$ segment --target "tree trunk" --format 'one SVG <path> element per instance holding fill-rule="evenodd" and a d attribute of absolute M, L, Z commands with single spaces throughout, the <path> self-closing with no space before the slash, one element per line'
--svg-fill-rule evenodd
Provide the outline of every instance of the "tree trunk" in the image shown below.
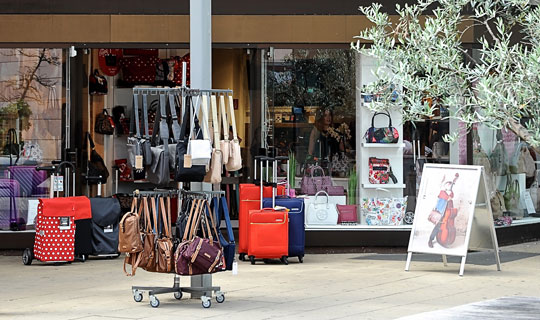
<path fill-rule="evenodd" d="M 531 139 L 532 141 L 532 137 L 531 135 L 521 123 L 512 118 L 511 117 L 508 121 L 508 129 L 515 133 L 522 140 L 530 144 Z M 536 147 L 531 145 L 535 152 L 540 153 L 540 149 L 537 145 Z"/>

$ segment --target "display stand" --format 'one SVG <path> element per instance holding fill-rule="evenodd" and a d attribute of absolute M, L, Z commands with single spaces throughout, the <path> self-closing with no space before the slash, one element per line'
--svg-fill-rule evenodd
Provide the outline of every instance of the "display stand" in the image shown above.
<path fill-rule="evenodd" d="M 423 172 L 413 226 L 409 242 L 408 253 L 405 271 L 409 270 L 413 252 L 436 254 L 442 255 L 443 265 L 447 266 L 447 255 L 457 256 L 461 257 L 459 276 L 463 276 L 467 255 L 469 249 L 490 249 L 494 251 L 498 271 L 501 270 L 498 244 L 494 226 L 490 200 L 483 166 L 471 166 L 432 164 L 425 164 Z"/>

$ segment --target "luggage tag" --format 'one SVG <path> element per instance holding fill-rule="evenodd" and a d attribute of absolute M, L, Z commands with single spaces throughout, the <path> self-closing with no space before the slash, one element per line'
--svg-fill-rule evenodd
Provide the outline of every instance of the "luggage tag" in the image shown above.
<path fill-rule="evenodd" d="M 54 177 L 53 182 L 53 191 L 63 192 L 64 190 L 64 177 L 62 176 L 52 176 Z"/>
<path fill-rule="evenodd" d="M 104 233 L 112 233 L 113 231 L 113 225 L 109 225 L 107 226 L 103 229 L 104 231 Z"/>
<path fill-rule="evenodd" d="M 238 264 L 236 260 L 236 258 L 233 262 L 232 267 L 232 275 L 238 275 Z"/>
<path fill-rule="evenodd" d="M 143 156 L 141 155 L 136 155 L 135 158 L 135 168 L 136 170 L 140 170 L 143 169 Z"/>
<path fill-rule="evenodd" d="M 191 155 L 189 154 L 185 154 L 184 157 L 184 168 L 191 168 L 192 166 L 192 162 Z"/>
<path fill-rule="evenodd" d="M 59 217 L 59 229 L 62 230 L 69 230 L 70 228 L 70 217 Z"/>

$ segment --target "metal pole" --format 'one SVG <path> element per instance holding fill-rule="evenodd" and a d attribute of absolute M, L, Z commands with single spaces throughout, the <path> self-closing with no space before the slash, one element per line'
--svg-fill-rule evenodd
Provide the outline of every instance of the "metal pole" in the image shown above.
<path fill-rule="evenodd" d="M 197 89 L 208 89 L 212 88 L 212 61 L 211 48 L 212 43 L 211 36 L 212 28 L 211 24 L 212 8 L 212 0 L 190 0 L 190 56 L 191 70 L 190 87 Z M 212 287 L 212 275 L 203 275 L 201 276 L 191 276 L 191 287 Z M 191 183 L 192 190 L 211 190 L 211 184 L 207 183 Z M 191 298 L 200 298 L 201 294 L 191 294 Z"/>

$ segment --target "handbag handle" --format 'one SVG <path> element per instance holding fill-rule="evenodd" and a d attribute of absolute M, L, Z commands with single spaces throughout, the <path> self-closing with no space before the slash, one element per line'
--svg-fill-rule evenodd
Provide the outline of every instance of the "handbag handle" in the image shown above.
<path fill-rule="evenodd" d="M 233 243 L 235 242 L 234 235 L 230 218 L 227 203 L 225 197 L 221 197 L 217 198 L 214 198 L 214 209 L 216 213 L 217 211 L 217 223 L 218 231 L 221 224 L 222 213 L 224 218 L 227 230 L 228 237 L 228 241 L 229 243 Z"/>
<path fill-rule="evenodd" d="M 225 107 L 225 99 L 224 95 L 220 95 L 220 110 L 222 121 L 222 126 L 223 130 L 224 140 L 227 141 L 229 140 L 229 136 L 228 123 L 227 115 Z"/>
<path fill-rule="evenodd" d="M 216 151 L 220 151 L 220 147 L 219 138 L 220 137 L 219 130 L 219 120 L 217 114 L 217 104 L 216 97 L 215 95 L 211 95 L 210 99 L 211 104 L 212 118 L 212 123 L 214 134 L 214 146 Z"/>
<path fill-rule="evenodd" d="M 173 135 L 174 143 L 178 142 L 180 138 L 180 134 L 181 130 L 180 126 L 178 122 L 178 117 L 176 111 L 176 106 L 175 97 L 174 93 L 169 93 L 168 97 L 169 99 L 169 106 L 171 114 L 172 120 L 172 131 Z"/>
<path fill-rule="evenodd" d="M 390 114 L 387 112 L 377 112 L 372 116 L 371 127 L 375 127 L 374 124 L 374 120 L 377 115 L 385 115 L 387 116 L 389 120 L 389 124 L 388 126 L 389 128 L 392 127 L 392 122 Z"/>
<path fill-rule="evenodd" d="M 145 139 L 148 140 L 149 140 L 150 136 L 149 133 L 148 114 L 147 94 L 145 93 L 143 93 L 143 122 L 145 133 Z M 137 118 L 137 124 L 138 122 L 138 116 Z"/>
<path fill-rule="evenodd" d="M 139 139 L 141 138 L 139 123 L 139 96 L 136 92 L 133 96 L 133 104 L 134 114 L 135 116 L 133 121 L 131 121 L 132 125 L 135 127 L 136 131 L 136 138 Z"/>
<path fill-rule="evenodd" d="M 187 127 L 192 101 L 192 100 L 191 96 L 189 96 L 185 97 L 186 101 L 183 100 L 183 114 L 181 126 L 180 131 L 180 135 L 179 139 L 183 142 L 185 142 L 185 138 Z"/>
<path fill-rule="evenodd" d="M 323 190 L 321 190 L 317 192 L 315 196 L 315 203 L 317 203 L 317 199 L 319 195 L 319 194 L 323 193 L 326 197 L 326 204 L 330 203 L 329 202 L 329 196 L 327 192 Z"/>
<path fill-rule="evenodd" d="M 164 201 L 163 197 L 159 197 L 159 203 L 161 211 L 163 222 L 164 223 L 165 235 L 167 238 L 171 238 L 171 226 L 169 218 L 170 214 L 170 212 L 166 212 L 165 204 Z M 170 209 L 170 198 L 166 198 L 168 199 L 168 206 Z"/>
<path fill-rule="evenodd" d="M 233 140 L 238 140 L 236 124 L 235 118 L 234 107 L 234 101 L 232 95 L 228 95 L 228 101 L 230 113 L 231 124 L 233 131 Z M 224 129 L 228 131 L 228 128 Z"/>

